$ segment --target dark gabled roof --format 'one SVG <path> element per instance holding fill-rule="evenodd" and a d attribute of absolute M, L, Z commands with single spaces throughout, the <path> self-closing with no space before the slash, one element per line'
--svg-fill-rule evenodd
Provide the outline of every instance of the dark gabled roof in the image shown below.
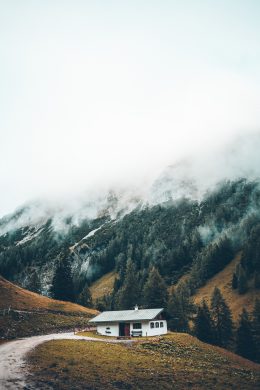
<path fill-rule="evenodd" d="M 163 307 L 158 309 L 146 309 L 115 311 L 106 311 L 101 313 L 95 317 L 90 320 L 89 322 L 97 323 L 106 322 L 130 321 L 151 320 L 153 320 L 159 314 L 163 311 Z"/>

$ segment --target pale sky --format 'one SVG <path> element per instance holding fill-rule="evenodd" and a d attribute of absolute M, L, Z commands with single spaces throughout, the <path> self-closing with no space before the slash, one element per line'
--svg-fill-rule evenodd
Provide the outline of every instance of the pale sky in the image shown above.
<path fill-rule="evenodd" d="M 118 182 L 139 182 L 157 173 L 167 165 L 191 153 L 210 149 L 230 141 L 234 135 L 260 130 L 260 2 L 256 0 L 146 0 L 67 0 L 0 0 L 0 216 L 11 211 L 22 203 L 34 197 L 77 192 L 91 187 Z"/>

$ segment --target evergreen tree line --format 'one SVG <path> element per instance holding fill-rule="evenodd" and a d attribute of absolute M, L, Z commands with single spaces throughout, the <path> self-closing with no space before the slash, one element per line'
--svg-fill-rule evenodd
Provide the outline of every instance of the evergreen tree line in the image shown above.
<path fill-rule="evenodd" d="M 252 315 L 251 316 L 244 307 L 240 315 L 237 327 L 235 328 L 229 308 L 221 294 L 220 289 L 216 288 L 214 289 L 209 306 L 204 299 L 197 308 L 197 312 L 194 318 L 194 324 L 193 333 L 202 341 L 216 345 L 233 350 L 238 354 L 248 359 L 258 362 L 260 362 L 260 301 L 256 300 Z"/>
<path fill-rule="evenodd" d="M 167 304 L 168 294 L 167 285 L 157 269 L 158 268 L 152 267 L 144 274 L 143 272 L 138 272 L 134 263 L 131 259 L 128 259 L 126 266 L 124 280 L 122 285 L 119 278 L 115 279 L 113 292 L 108 296 L 99 299 L 95 302 L 96 306 L 99 310 L 123 310 L 132 309 L 136 304 L 140 307 L 159 308 L 165 308 Z"/>
<path fill-rule="evenodd" d="M 260 243 L 259 239 L 260 233 L 260 224 L 258 216 L 251 216 L 248 224 L 245 226 L 247 231 L 246 233 L 247 239 L 243 249 L 242 257 L 240 262 L 237 266 L 232 278 L 232 288 L 236 290 L 241 294 L 247 293 L 250 284 L 255 288 L 260 289 L 260 263 L 259 259 L 260 251 Z"/>
<path fill-rule="evenodd" d="M 25 281 L 24 287 L 41 292 L 41 273 L 56 263 L 58 268 L 64 253 L 67 252 L 72 269 L 74 299 L 78 299 L 84 287 L 108 272 L 115 270 L 119 276 L 115 285 L 112 300 L 114 306 L 120 306 L 122 288 L 125 282 L 127 262 L 130 258 L 133 263 L 137 274 L 139 292 L 142 291 L 152 267 L 157 268 L 167 286 L 175 284 L 188 270 L 190 275 L 189 288 L 192 293 L 216 273 L 225 267 L 239 250 L 244 250 L 240 269 L 234 277 L 234 285 L 238 284 L 238 292 L 246 291 L 249 279 L 254 277 L 256 288 L 260 285 L 259 255 L 260 251 L 259 243 L 260 225 L 259 207 L 260 203 L 260 192 L 256 184 L 241 180 L 236 182 L 227 182 L 200 202 L 182 200 L 178 202 L 137 209 L 111 224 L 108 216 L 91 221 L 83 220 L 79 227 L 71 226 L 72 222 L 69 217 L 66 222 L 67 229 L 59 233 L 53 231 L 52 220 L 48 221 L 41 232 L 35 239 L 27 241 L 22 245 L 16 245 L 26 232 L 20 229 L 0 237 L 0 274 L 11 280 Z M 101 226 L 105 221 L 106 225 L 85 241 L 86 245 L 78 246 L 79 257 L 67 251 L 73 244 L 82 240 L 91 230 Z M 82 271 L 85 260 L 90 262 L 87 272 Z M 54 273 L 62 272 L 62 267 Z M 58 283 L 55 278 L 54 283 Z"/>
<path fill-rule="evenodd" d="M 260 301 L 256 300 L 252 316 L 244 308 L 241 314 L 237 328 L 235 328 L 230 309 L 217 286 L 213 291 L 209 306 L 204 299 L 200 305 L 195 305 L 191 298 L 191 291 L 187 282 L 179 283 L 176 288 L 169 291 L 163 278 L 155 267 L 151 267 L 142 288 L 140 282 L 141 275 L 137 271 L 134 262 L 129 258 L 126 266 L 124 284 L 120 287 L 116 278 L 113 293 L 96 301 L 95 306 L 100 310 L 133 309 L 136 303 L 143 308 L 165 308 L 169 330 L 192 333 L 202 341 L 233 350 L 243 357 L 260 362 Z M 75 301 L 87 307 L 92 307 L 92 299 L 88 285 L 84 286 L 76 300 L 75 296 L 71 268 L 66 252 L 60 259 L 55 272 L 51 291 L 53 297 L 57 299 Z"/>
<path fill-rule="evenodd" d="M 104 231 L 102 229 L 93 236 L 90 245 L 92 249 L 87 254 L 90 259 L 90 267 L 92 272 L 87 277 L 90 283 L 109 271 L 115 270 L 119 276 L 115 285 L 113 297 L 121 288 L 125 282 L 127 262 L 130 258 L 134 264 L 138 279 L 139 289 L 141 292 L 150 270 L 153 266 L 157 268 L 168 287 L 176 282 L 189 270 L 189 289 L 193 293 L 230 262 L 239 251 L 243 251 L 243 258 L 238 276 L 238 291 L 242 293 L 246 291 L 246 284 L 254 271 L 256 275 L 255 280 L 259 280 L 257 267 L 260 250 L 253 239 L 248 241 L 248 236 L 252 236 L 252 230 L 259 220 L 260 192 L 256 190 L 255 184 L 241 180 L 235 183 L 227 183 L 206 198 L 200 203 L 183 200 L 176 204 L 159 205 L 140 210 L 135 210 Z M 254 251 L 255 262 L 245 260 L 250 258 L 249 251 Z M 248 214 L 248 207 L 255 207 L 255 214 Z M 202 233 L 203 229 L 207 231 L 206 235 Z M 245 264 L 251 263 L 250 267 Z"/>
<path fill-rule="evenodd" d="M 41 292 L 41 275 L 39 270 L 56 264 L 50 292 L 54 298 L 73 301 L 88 306 L 92 306 L 92 301 L 89 286 L 93 281 L 113 269 L 118 274 L 112 293 L 96 302 L 97 307 L 101 310 L 108 309 L 131 309 L 136 303 L 141 307 L 167 307 L 168 322 L 171 329 L 185 332 L 190 331 L 190 323 L 197 318 L 198 313 L 191 301 L 190 296 L 211 277 L 225 267 L 239 250 L 243 251 L 242 259 L 233 277 L 232 285 L 241 295 L 247 290 L 249 281 L 253 278 L 255 287 L 259 288 L 260 265 L 259 261 L 260 255 L 259 237 L 260 231 L 260 192 L 255 184 L 241 180 L 234 183 L 226 183 L 199 203 L 186 200 L 135 210 L 114 223 L 108 223 L 87 240 L 87 245 L 82 246 L 79 250 L 84 262 L 86 258 L 90 259 L 90 272 L 82 272 L 80 263 L 76 272 L 77 265 L 69 248 L 84 237 L 93 229 L 97 228 L 105 222 L 105 218 L 92 221 L 85 221 L 78 227 L 70 226 L 71 220 L 67 221 L 68 231 L 59 235 L 53 232 L 51 219 L 37 238 L 22 245 L 15 244 L 24 237 L 21 229 L 0 237 L 0 273 L 11 281 L 31 270 L 30 285 L 26 286 L 37 292 Z M 217 328 L 212 333 L 212 342 L 226 347 L 229 342 L 225 332 Z M 172 292 L 169 287 L 176 283 L 189 270 L 189 278 Z M 209 306 L 211 320 L 221 319 L 221 313 L 214 314 Z M 234 328 L 229 343 L 234 337 Z"/>
<path fill-rule="evenodd" d="M 233 350 L 240 355 L 249 359 L 260 362 L 260 301 L 256 301 L 255 308 L 251 317 L 244 308 L 242 311 L 237 328 L 235 328 L 230 309 L 217 286 L 213 291 L 209 305 L 204 301 L 199 305 L 195 305 L 192 300 L 188 282 L 184 282 L 177 285 L 177 287 L 169 292 L 165 283 L 158 270 L 153 266 L 150 270 L 147 279 L 141 290 L 138 283 L 138 275 L 132 261 L 128 260 L 127 265 L 125 283 L 114 295 L 107 296 L 100 299 L 96 302 L 97 306 L 100 310 L 127 309 L 132 309 L 136 303 L 141 307 L 146 308 L 165 308 L 169 329 L 173 331 L 192 333 L 202 341 L 229 349 Z"/>
<path fill-rule="evenodd" d="M 50 291 L 52 298 L 65 301 L 77 302 L 83 306 L 87 307 L 91 307 L 93 306 L 91 293 L 87 282 L 79 292 L 75 291 L 75 288 L 72 275 L 72 269 L 71 264 L 70 257 L 67 250 L 60 255 L 58 261 L 54 274 Z"/>
<path fill-rule="evenodd" d="M 23 274 L 26 274 L 26 278 L 27 284 L 23 286 L 35 292 L 41 292 L 41 270 L 56 261 L 59 262 L 59 257 L 68 252 L 69 247 L 82 239 L 89 232 L 99 226 L 99 224 L 104 222 L 105 218 L 98 218 L 92 221 L 83 220 L 80 226 L 71 225 L 71 218 L 68 218 L 63 222 L 65 227 L 64 230 L 58 231 L 55 230 L 52 219 L 50 219 L 41 227 L 41 231 L 36 235 L 34 239 L 26 241 L 21 245 L 18 243 L 25 237 L 35 233 L 29 226 L 10 231 L 0 237 L 0 274 L 9 280 L 14 281 L 23 279 Z M 38 280 L 36 281 L 37 276 Z"/>

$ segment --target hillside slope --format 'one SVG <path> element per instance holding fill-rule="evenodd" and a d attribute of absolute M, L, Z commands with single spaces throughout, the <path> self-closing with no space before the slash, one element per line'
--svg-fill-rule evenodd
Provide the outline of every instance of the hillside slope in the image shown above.
<path fill-rule="evenodd" d="M 117 276 L 116 272 L 113 271 L 106 274 L 93 283 L 90 288 L 91 294 L 94 301 L 99 298 L 106 296 L 104 295 L 109 295 L 113 290 L 115 280 Z"/>
<path fill-rule="evenodd" d="M 260 281 L 259 245 L 260 225 L 260 181 L 249 182 L 246 178 L 232 182 L 223 182 L 214 188 L 199 200 L 183 198 L 178 200 L 169 200 L 161 204 L 139 204 L 134 210 L 121 214 L 107 213 L 95 219 L 88 218 L 84 211 L 77 221 L 73 218 L 61 218 L 60 225 L 52 214 L 38 226 L 21 226 L 29 210 L 21 210 L 21 215 L 13 215 L 9 219 L 0 221 L 0 275 L 30 290 L 39 291 L 44 295 L 49 296 L 51 292 L 60 289 L 55 275 L 64 272 L 66 267 L 73 282 L 73 289 L 77 299 L 84 291 L 85 286 L 92 286 L 92 293 L 98 297 L 104 287 L 106 291 L 113 293 L 105 303 L 107 311 L 112 308 L 125 309 L 118 298 L 125 287 L 127 281 L 126 274 L 127 261 L 131 259 L 137 284 L 141 291 L 148 278 L 152 266 L 157 268 L 168 288 L 189 272 L 189 291 L 194 292 L 227 266 L 238 252 L 242 253 L 240 272 L 244 272 L 249 281 L 253 278 Z M 138 298 L 134 297 L 128 306 L 144 305 L 142 292 Z M 107 276 L 114 271 L 118 272 L 117 283 L 112 286 L 113 277 Z"/>
<path fill-rule="evenodd" d="M 75 304 L 51 299 L 29 291 L 19 287 L 1 277 L 0 278 L 0 338 L 12 338 L 46 333 L 68 329 L 76 327 L 84 328 L 90 318 L 97 314 L 96 310 L 88 308 Z"/>
<path fill-rule="evenodd" d="M 256 289 L 249 285 L 248 291 L 244 294 L 240 295 L 237 290 L 232 290 L 232 276 L 235 270 L 237 265 L 241 259 L 241 254 L 239 254 L 221 271 L 213 277 L 207 281 L 206 285 L 202 287 L 197 290 L 193 297 L 196 304 L 198 304 L 204 299 L 209 303 L 213 291 L 216 286 L 220 289 L 223 296 L 230 308 L 232 312 L 234 320 L 238 320 L 240 314 L 243 308 L 252 313 L 256 297 L 260 299 L 260 290 Z"/>
<path fill-rule="evenodd" d="M 17 310 L 26 310 L 30 311 L 34 310 L 41 311 L 55 311 L 59 312 L 72 314 L 73 313 L 80 313 L 90 316 L 94 316 L 97 312 L 96 310 L 84 307 L 74 303 L 55 300 L 24 289 L 8 281 L 0 276 L 0 310 L 11 308 Z"/>
<path fill-rule="evenodd" d="M 86 342 L 69 340 L 53 341 L 42 344 L 35 349 L 29 356 L 30 381 L 33 388 L 44 389 L 46 384 L 50 385 L 50 388 L 68 390 L 74 388 L 79 389 L 106 389 L 110 390 L 119 389 L 171 389 L 182 390 L 190 388 L 200 390 L 217 389 L 221 390 L 228 389 L 259 389 L 260 379 L 260 365 L 253 363 L 225 350 L 206 344 L 187 334 L 173 333 L 158 340 L 138 342 L 130 346 L 97 342 Z"/>

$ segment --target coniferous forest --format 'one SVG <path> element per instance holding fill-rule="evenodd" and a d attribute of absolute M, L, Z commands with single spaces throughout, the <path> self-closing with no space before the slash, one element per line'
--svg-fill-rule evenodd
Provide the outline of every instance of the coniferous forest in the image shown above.
<path fill-rule="evenodd" d="M 66 220 L 66 230 L 60 231 L 55 229 L 51 217 L 45 222 L 32 240 L 23 240 L 32 227 L 25 227 L 11 230 L 0 237 L 0 273 L 8 279 L 19 283 L 26 288 L 60 299 L 74 301 L 87 306 L 93 305 L 100 310 L 131 309 L 136 303 L 141 307 L 165 307 L 170 329 L 182 332 L 193 332 L 200 340 L 235 350 L 243 356 L 259 361 L 259 303 L 256 301 L 254 313 L 248 313 L 241 308 L 241 316 L 238 324 L 234 324 L 230 310 L 219 290 L 215 289 L 210 302 L 204 302 L 199 306 L 194 305 L 192 295 L 213 276 L 224 268 L 240 252 L 241 259 L 230 281 L 233 289 L 242 295 L 246 293 L 250 282 L 256 288 L 260 288 L 260 247 L 259 243 L 260 223 L 260 191 L 258 182 L 249 182 L 243 179 L 233 182 L 224 182 L 213 191 L 209 192 L 199 202 L 184 198 L 176 202 L 169 201 L 156 205 L 139 204 L 132 212 L 117 215 L 113 220 L 106 210 L 99 218 L 82 220 L 78 225 L 72 224 L 70 219 Z M 89 288 L 94 281 L 113 270 L 116 274 L 112 293 L 93 302 Z M 252 344 L 250 351 L 245 340 Z M 0 227 L 7 221 L 1 220 Z"/>

